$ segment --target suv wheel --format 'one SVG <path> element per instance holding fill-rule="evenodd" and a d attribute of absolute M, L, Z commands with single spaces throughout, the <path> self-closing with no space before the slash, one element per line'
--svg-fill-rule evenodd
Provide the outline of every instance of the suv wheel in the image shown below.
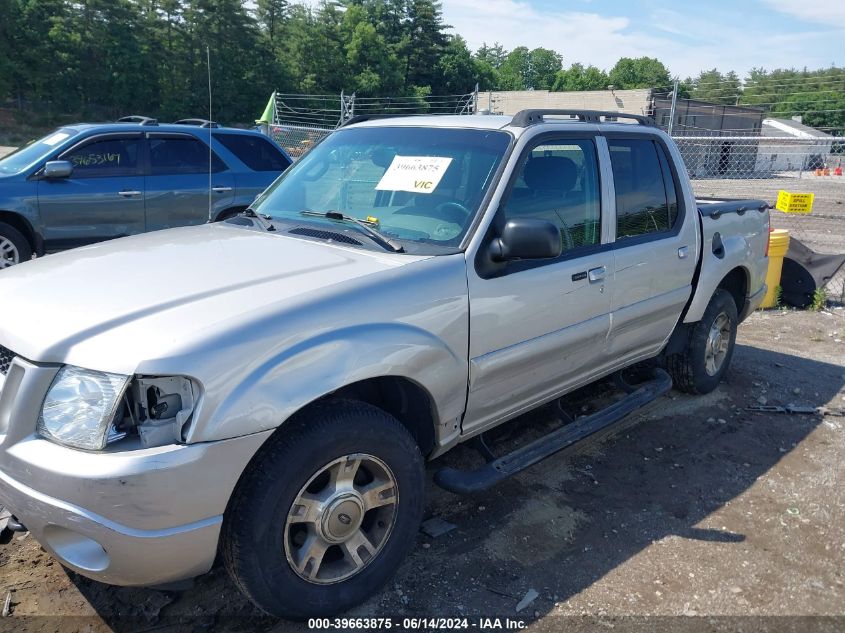
<path fill-rule="evenodd" d="M 259 453 L 242 478 L 227 509 L 222 538 L 223 559 L 235 583 L 258 607 L 272 615 L 292 619 L 331 615 L 349 609 L 367 598 L 392 576 L 416 537 L 423 510 L 424 484 L 423 459 L 414 440 L 404 426 L 381 409 L 357 401 L 338 400 L 317 404 L 284 425 Z"/>
<path fill-rule="evenodd" d="M 17 229 L 6 223 L 0 222 L 0 269 L 4 269 L 24 261 L 31 259 L 32 255 L 31 247 L 26 239 Z"/>
<path fill-rule="evenodd" d="M 734 351 L 738 322 L 737 308 L 733 298 L 727 291 L 719 289 L 714 293 L 701 320 L 690 327 L 686 348 L 681 353 L 668 356 L 666 360 L 667 369 L 673 379 L 675 387 L 688 393 L 705 394 L 713 391 L 726 373 Z"/>

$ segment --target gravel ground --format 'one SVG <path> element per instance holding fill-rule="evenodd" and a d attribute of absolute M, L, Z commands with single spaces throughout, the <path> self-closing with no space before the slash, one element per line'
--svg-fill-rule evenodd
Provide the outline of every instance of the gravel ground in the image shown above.
<path fill-rule="evenodd" d="M 621 424 L 610 434 L 552 458 L 485 493 L 461 498 L 429 485 L 426 515 L 455 523 L 456 529 L 435 539 L 421 534 L 398 574 L 384 589 L 349 616 L 428 616 L 507 617 L 523 620 L 529 630 L 638 631 L 842 631 L 845 627 L 845 407 L 845 309 L 819 313 L 780 311 L 757 312 L 742 326 L 729 379 L 710 396 L 691 397 L 673 392 Z M 263 617 L 238 593 L 219 566 L 182 593 L 105 586 L 64 570 L 31 539 L 7 535 L 0 548 L 0 601 L 11 589 L 11 616 L 0 620 L 0 631 L 288 631 L 301 627 Z M 764 401 L 768 404 L 805 404 L 830 407 L 828 415 L 761 414 L 745 410 Z M 554 410 L 549 406 L 509 425 L 535 434 L 553 422 Z M 429 477 L 440 465 L 470 465 L 478 458 L 461 446 L 429 466 Z M 517 603 L 533 589 L 537 598 L 517 614 Z"/>

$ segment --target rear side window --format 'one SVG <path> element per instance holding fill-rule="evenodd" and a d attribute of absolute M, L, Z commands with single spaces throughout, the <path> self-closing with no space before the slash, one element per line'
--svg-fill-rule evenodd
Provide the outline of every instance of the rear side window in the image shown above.
<path fill-rule="evenodd" d="M 112 137 L 92 141 L 78 146 L 61 155 L 59 159 L 69 161 L 74 165 L 73 178 L 79 178 L 105 177 L 135 175 L 140 173 L 139 168 L 141 141 L 140 137 Z"/>
<path fill-rule="evenodd" d="M 207 145 L 195 138 L 187 136 L 174 136 L 170 137 L 153 137 L 149 138 L 151 175 L 188 174 L 209 173 L 209 149 Z M 226 169 L 225 165 L 212 151 L 212 171 L 217 172 Z"/>
<path fill-rule="evenodd" d="M 668 163 L 662 150 L 654 141 L 647 139 L 609 139 L 609 145 L 616 196 L 616 240 L 672 230 L 678 215 L 677 196 Z"/>
<path fill-rule="evenodd" d="M 215 139 L 228 149 L 242 162 L 254 171 L 273 171 L 280 172 L 285 170 L 290 165 L 290 161 L 271 143 L 265 139 L 255 135 L 237 134 L 215 134 Z"/>

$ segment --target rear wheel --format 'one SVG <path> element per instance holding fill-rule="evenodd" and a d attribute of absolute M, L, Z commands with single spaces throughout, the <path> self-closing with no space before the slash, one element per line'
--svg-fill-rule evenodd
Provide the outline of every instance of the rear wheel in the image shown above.
<path fill-rule="evenodd" d="M 317 404 L 287 423 L 262 450 L 239 483 L 226 514 L 222 539 L 223 557 L 230 573 L 243 592 L 261 609 L 273 615 L 293 619 L 332 615 L 349 609 L 366 599 L 391 577 L 413 543 L 422 516 L 424 491 L 423 461 L 415 441 L 401 423 L 377 407 L 354 401 L 340 400 Z"/>
<path fill-rule="evenodd" d="M 6 223 L 0 222 L 0 269 L 7 268 L 27 260 L 31 259 L 32 255 L 31 247 L 25 237 L 14 227 Z"/>
<path fill-rule="evenodd" d="M 690 327 L 686 347 L 681 353 L 669 355 L 666 360 L 667 370 L 672 377 L 675 387 L 688 393 L 703 394 L 711 392 L 722 379 L 727 371 L 733 354 L 737 332 L 738 318 L 736 305 L 731 294 L 724 290 L 719 289 L 714 294 L 701 320 Z"/>

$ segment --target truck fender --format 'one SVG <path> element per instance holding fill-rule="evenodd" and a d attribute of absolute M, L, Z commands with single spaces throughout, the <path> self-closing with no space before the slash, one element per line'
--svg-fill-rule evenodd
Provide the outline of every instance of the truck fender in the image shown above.
<path fill-rule="evenodd" d="M 738 314 L 743 311 L 745 299 L 748 295 L 750 274 L 746 264 L 755 256 L 745 237 L 741 235 L 719 235 L 717 240 L 710 239 L 706 240 L 702 252 L 702 264 L 700 268 L 697 284 L 682 323 L 695 323 L 701 319 L 713 295 L 727 277 L 736 269 L 741 270 L 744 277 L 742 292 L 742 299 L 737 307 Z"/>
<path fill-rule="evenodd" d="M 255 368 L 236 386 L 227 385 L 226 396 L 218 403 L 209 403 L 212 414 L 206 419 L 200 414 L 188 432 L 187 441 L 210 441 L 245 435 L 279 427 L 295 413 L 307 405 L 348 385 L 367 379 L 391 376 L 406 378 L 416 383 L 428 393 L 434 406 L 435 437 L 437 441 L 449 434 L 454 434 L 466 400 L 468 367 L 466 359 L 458 356 L 442 341 L 429 332 L 408 324 L 396 323 L 377 323 L 347 327 L 322 333 L 283 350 Z"/>

